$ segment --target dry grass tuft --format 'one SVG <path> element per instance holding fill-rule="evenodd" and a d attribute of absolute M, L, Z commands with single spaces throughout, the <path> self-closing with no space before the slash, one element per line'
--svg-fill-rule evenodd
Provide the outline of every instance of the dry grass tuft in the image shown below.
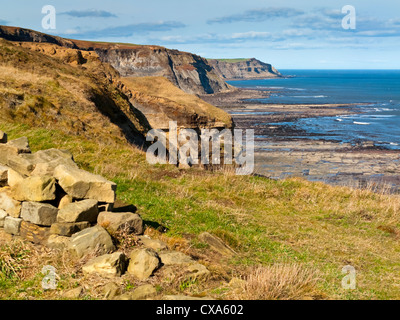
<path fill-rule="evenodd" d="M 244 281 L 241 282 L 241 287 L 242 291 L 238 293 L 236 299 L 243 300 L 298 300 L 309 299 L 316 294 L 316 283 L 318 279 L 316 271 L 312 269 L 303 267 L 299 265 L 293 264 L 285 265 L 284 263 L 267 267 L 259 267 L 252 269 Z"/>

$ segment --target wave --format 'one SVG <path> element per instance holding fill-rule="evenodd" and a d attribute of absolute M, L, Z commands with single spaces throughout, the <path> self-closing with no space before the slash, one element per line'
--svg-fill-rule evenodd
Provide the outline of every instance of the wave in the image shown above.
<path fill-rule="evenodd" d="M 370 125 L 370 123 L 365 122 L 361 122 L 355 121 L 352 123 L 359 125 Z"/>

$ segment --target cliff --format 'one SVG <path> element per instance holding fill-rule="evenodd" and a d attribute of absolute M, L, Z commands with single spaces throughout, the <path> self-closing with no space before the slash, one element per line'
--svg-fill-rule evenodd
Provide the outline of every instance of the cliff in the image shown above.
<path fill-rule="evenodd" d="M 282 75 L 271 65 L 258 60 L 254 58 L 250 59 L 226 59 L 222 60 L 216 59 L 209 59 L 208 62 L 214 69 L 216 73 L 226 80 L 239 80 L 258 79 L 271 78 L 282 77 Z"/>
<path fill-rule="evenodd" d="M 179 88 L 188 93 L 193 94 L 210 94 L 228 91 L 230 88 L 224 81 L 207 62 L 204 58 L 193 54 L 159 47 L 143 46 L 137 46 L 130 48 L 101 48 L 95 49 L 101 60 L 110 64 L 124 77 L 134 77 L 161 76 L 166 78 Z"/>
<path fill-rule="evenodd" d="M 133 144 L 144 145 L 147 132 L 152 128 L 165 129 L 169 120 L 178 121 L 178 126 L 197 129 L 219 127 L 232 128 L 232 119 L 227 113 L 203 101 L 196 96 L 185 92 L 163 77 L 140 77 L 143 73 L 139 73 L 134 77 L 125 78 L 111 65 L 98 55 L 116 45 L 67 40 L 25 29 L 1 27 L 0 46 L 0 115 L 5 120 L 46 128 L 53 125 L 59 127 L 64 132 L 104 141 L 119 139 L 126 140 Z M 155 58 L 151 55 L 141 61 L 152 63 Z M 149 46 L 143 50 L 157 50 Z M 123 53 L 127 46 L 120 46 Z M 188 83 L 188 89 L 196 84 Z M 128 51 L 135 47 L 128 45 Z M 184 54 L 190 60 L 191 54 Z"/>
<path fill-rule="evenodd" d="M 102 62 L 108 63 L 119 72 L 122 77 L 134 77 L 161 76 L 165 77 L 179 88 L 190 94 L 210 94 L 228 91 L 232 88 L 222 79 L 208 63 L 206 59 L 191 53 L 173 50 L 158 46 L 153 46 L 125 44 L 94 42 L 68 39 L 50 35 L 31 30 L 13 27 L 0 26 L 0 37 L 10 41 L 26 42 L 49 43 L 73 49 L 79 49 L 83 51 L 95 51 Z"/>

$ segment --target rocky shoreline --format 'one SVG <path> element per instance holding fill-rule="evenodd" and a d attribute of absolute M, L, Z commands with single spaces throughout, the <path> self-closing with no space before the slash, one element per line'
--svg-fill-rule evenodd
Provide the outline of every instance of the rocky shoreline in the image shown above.
<path fill-rule="evenodd" d="M 214 104 L 230 113 L 237 129 L 254 129 L 256 145 L 256 173 L 265 176 L 276 179 L 291 177 L 303 177 L 312 181 L 321 181 L 331 184 L 367 188 L 377 191 L 400 193 L 400 151 L 388 150 L 375 145 L 370 141 L 360 141 L 356 144 L 344 143 L 330 139 L 318 139 L 311 133 L 298 130 L 295 127 L 281 122 L 291 122 L 301 118 L 313 118 L 362 113 L 356 105 L 346 104 L 261 104 L 248 99 L 266 98 L 270 92 L 247 89 L 245 90 L 237 89 L 231 95 L 225 94 L 213 95 L 205 99 L 209 102 Z"/>

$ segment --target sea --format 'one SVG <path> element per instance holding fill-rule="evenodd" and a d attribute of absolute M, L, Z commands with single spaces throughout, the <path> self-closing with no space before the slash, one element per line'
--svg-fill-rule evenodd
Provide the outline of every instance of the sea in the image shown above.
<path fill-rule="evenodd" d="M 305 118 L 279 124 L 293 126 L 301 132 L 302 130 L 308 133 L 307 138 L 330 140 L 355 144 L 361 141 L 373 141 L 376 146 L 389 149 L 400 150 L 400 70 L 279 70 L 286 77 L 282 78 L 251 80 L 229 81 L 231 85 L 243 88 L 250 88 L 271 91 L 270 98 L 256 100 L 260 103 L 271 104 L 354 104 L 359 113 L 352 115 L 344 115 L 338 114 L 333 117 Z"/>

